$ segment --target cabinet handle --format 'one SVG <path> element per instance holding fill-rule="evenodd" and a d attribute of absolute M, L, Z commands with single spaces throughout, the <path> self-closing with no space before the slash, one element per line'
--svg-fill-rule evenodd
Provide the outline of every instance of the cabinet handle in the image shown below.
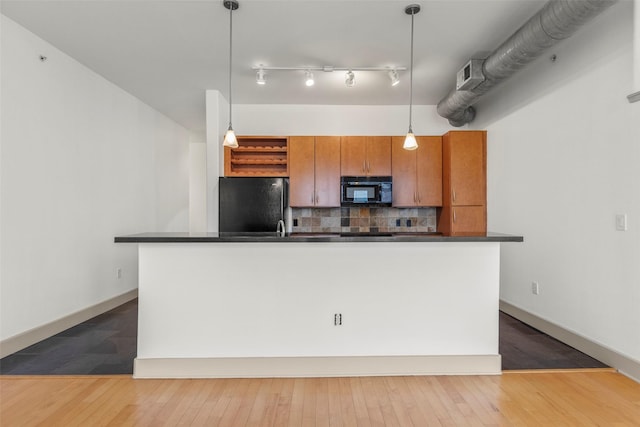
<path fill-rule="evenodd" d="M 420 194 L 418 190 L 417 192 L 417 202 L 420 203 L 421 201 Z"/>
<path fill-rule="evenodd" d="M 455 189 L 452 190 L 453 202 L 457 201 L 456 200 L 456 194 Z"/>
<path fill-rule="evenodd" d="M 455 224 L 456 220 L 456 211 L 454 207 L 453 212 L 453 221 Z"/>
<path fill-rule="evenodd" d="M 363 160 L 363 167 L 362 169 L 363 173 L 366 173 L 366 160 Z"/>
<path fill-rule="evenodd" d="M 316 192 L 315 199 L 315 204 L 318 204 L 319 200 L 319 198 Z"/>
<path fill-rule="evenodd" d="M 416 192 L 414 190 L 413 198 L 415 204 L 416 201 Z"/>
<path fill-rule="evenodd" d="M 311 204 L 314 204 L 314 198 L 315 200 L 314 196 L 314 193 L 312 192 L 311 200 Z"/>
<path fill-rule="evenodd" d="M 367 172 L 370 172 L 370 163 L 371 162 L 367 161 Z"/>

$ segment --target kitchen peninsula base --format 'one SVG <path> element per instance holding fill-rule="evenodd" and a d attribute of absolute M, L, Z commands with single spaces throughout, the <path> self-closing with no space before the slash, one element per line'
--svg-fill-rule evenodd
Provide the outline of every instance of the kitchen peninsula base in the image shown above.
<path fill-rule="evenodd" d="M 498 319 L 500 243 L 495 241 L 379 241 L 313 242 L 247 241 L 248 242 L 139 243 L 139 312 L 138 353 L 133 374 L 138 378 L 287 377 L 456 374 L 500 374 L 501 363 L 498 347 Z"/>

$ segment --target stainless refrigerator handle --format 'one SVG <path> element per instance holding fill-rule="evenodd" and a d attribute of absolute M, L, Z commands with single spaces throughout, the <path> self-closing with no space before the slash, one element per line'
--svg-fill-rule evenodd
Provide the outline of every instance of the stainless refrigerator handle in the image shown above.
<path fill-rule="evenodd" d="M 284 220 L 279 220 L 277 224 L 277 229 L 276 231 L 277 233 L 280 237 L 284 237 L 286 232 Z"/>

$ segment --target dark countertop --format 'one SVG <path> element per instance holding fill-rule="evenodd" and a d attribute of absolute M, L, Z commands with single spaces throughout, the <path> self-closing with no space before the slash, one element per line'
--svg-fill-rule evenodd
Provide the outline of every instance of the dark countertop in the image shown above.
<path fill-rule="evenodd" d="M 115 237 L 114 242 L 119 243 L 182 243 L 225 242 L 247 243 L 272 242 L 294 243 L 301 242 L 429 242 L 522 242 L 524 237 L 520 236 L 489 232 L 484 235 L 462 236 L 444 236 L 438 233 L 374 233 L 370 234 L 364 233 L 290 233 L 283 237 L 278 236 L 275 232 L 249 233 L 220 233 L 158 232 L 149 232 Z"/>

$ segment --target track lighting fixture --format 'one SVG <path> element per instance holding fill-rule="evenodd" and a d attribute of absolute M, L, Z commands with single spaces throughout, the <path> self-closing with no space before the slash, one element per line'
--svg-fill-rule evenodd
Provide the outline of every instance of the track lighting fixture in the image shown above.
<path fill-rule="evenodd" d="M 390 79 L 392 86 L 398 85 L 399 81 L 398 71 L 405 71 L 406 67 L 336 67 L 332 66 L 292 67 L 285 67 L 265 66 L 261 65 L 251 68 L 257 71 L 256 78 L 256 83 L 261 85 L 266 84 L 265 76 L 267 71 L 305 71 L 305 86 L 314 86 L 314 78 L 313 71 L 321 71 L 325 73 L 329 73 L 335 71 L 346 71 L 345 78 L 345 85 L 352 88 L 355 84 L 355 75 L 354 71 L 373 72 L 386 72 Z"/>
<path fill-rule="evenodd" d="M 315 82 L 314 79 L 313 73 L 309 70 L 308 69 L 305 73 L 305 85 L 309 87 L 314 85 Z"/>
<path fill-rule="evenodd" d="M 355 84 L 355 77 L 354 73 L 350 70 L 346 73 L 345 78 L 345 85 L 348 87 L 353 87 Z"/>
<path fill-rule="evenodd" d="M 405 13 L 411 15 L 411 45 L 410 50 L 411 54 L 410 67 L 410 88 L 409 121 L 409 129 L 404 142 L 403 148 L 407 150 L 414 150 L 418 148 L 417 142 L 412 130 L 412 84 L 413 80 L 412 76 L 413 72 L 413 51 L 414 29 L 414 15 L 420 11 L 420 5 L 416 4 L 412 4 L 405 8 Z"/>
<path fill-rule="evenodd" d="M 230 23 L 229 28 L 229 126 L 224 138 L 223 145 L 232 148 L 237 148 L 238 144 L 236 136 L 232 126 L 232 17 L 233 11 L 239 8 L 239 2 L 236 0 L 223 0 L 223 6 L 229 10 L 229 19 Z"/>
<path fill-rule="evenodd" d="M 391 70 L 389 70 L 388 74 L 389 78 L 391 81 L 391 85 L 394 86 L 398 85 L 400 81 L 399 78 L 398 74 L 395 68 Z"/>
<path fill-rule="evenodd" d="M 260 68 L 257 72 L 256 77 L 256 83 L 260 85 L 264 85 L 266 84 L 265 73 L 264 69 Z"/>

